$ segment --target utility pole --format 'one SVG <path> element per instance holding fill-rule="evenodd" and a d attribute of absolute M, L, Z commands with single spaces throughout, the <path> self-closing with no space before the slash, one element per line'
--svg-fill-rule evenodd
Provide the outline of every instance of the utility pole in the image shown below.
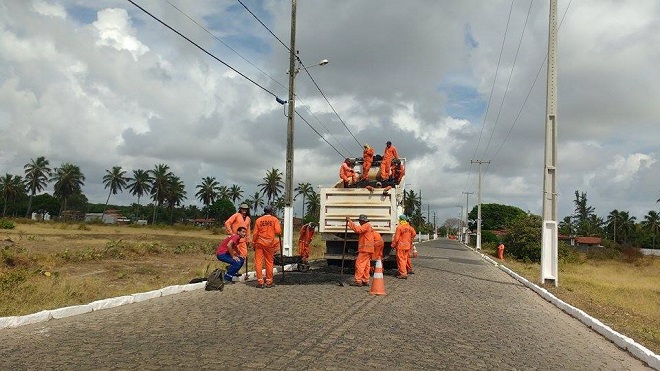
<path fill-rule="evenodd" d="M 467 228 L 468 224 L 469 204 L 469 195 L 475 193 L 473 192 L 461 192 L 466 195 L 466 204 L 465 221 L 465 225 Z M 465 245 L 469 244 L 469 232 L 468 234 L 466 229 L 464 240 Z"/>
<path fill-rule="evenodd" d="M 477 163 L 479 166 L 478 190 L 477 195 L 478 212 L 477 225 L 476 250 L 481 251 L 481 221 L 482 223 L 481 214 L 481 165 L 485 163 L 489 165 L 490 161 L 483 161 L 479 160 L 475 161 L 471 160 L 471 163 Z"/>
<path fill-rule="evenodd" d="M 543 188 L 543 207 L 542 211 L 543 217 L 541 254 L 541 284 L 552 283 L 556 286 L 558 285 L 558 236 L 557 213 L 557 198 L 558 194 L 556 169 L 557 161 L 557 68 L 556 60 L 557 56 L 557 0 L 550 0 L 548 47 L 547 76 L 546 115 L 545 128 L 545 146 Z"/>
<path fill-rule="evenodd" d="M 295 89 L 296 63 L 296 47 L 295 43 L 296 25 L 296 0 L 292 0 L 291 21 L 290 50 L 289 83 L 288 109 L 287 132 L 286 164 L 285 185 L 284 231 L 283 252 L 283 256 L 292 256 L 293 224 L 293 174 L 294 152 L 293 144 L 294 140 Z"/>
<path fill-rule="evenodd" d="M 433 219 L 433 224 L 434 228 L 433 231 L 434 239 L 435 239 L 437 235 L 436 218 L 436 213 L 434 210 L 433 214 L 434 218 Z"/>

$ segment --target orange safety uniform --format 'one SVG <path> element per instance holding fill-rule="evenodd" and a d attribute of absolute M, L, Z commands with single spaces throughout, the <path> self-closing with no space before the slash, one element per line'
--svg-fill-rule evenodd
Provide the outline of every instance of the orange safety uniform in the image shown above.
<path fill-rule="evenodd" d="M 349 223 L 349 226 L 354 232 L 359 234 L 358 243 L 358 254 L 355 263 L 355 270 L 354 277 L 355 283 L 360 283 L 363 285 L 369 285 L 369 279 L 370 263 L 374 250 L 374 240 L 373 229 L 370 223 L 367 222 L 361 225 L 357 223 Z"/>
<path fill-rule="evenodd" d="M 399 184 L 405 174 L 405 169 L 403 164 L 401 163 L 396 164 L 392 163 L 391 168 L 391 174 L 390 176 L 392 180 L 398 184 Z"/>
<path fill-rule="evenodd" d="M 310 244 L 312 240 L 315 231 L 310 222 L 301 227 L 298 244 L 299 250 L 298 252 L 303 262 L 307 262 L 309 257 L 310 249 Z"/>
<path fill-rule="evenodd" d="M 410 252 L 414 238 L 416 235 L 415 229 L 405 221 L 400 221 L 400 222 L 396 229 L 392 243 L 392 247 L 396 248 L 396 255 L 398 271 L 398 275 L 401 277 L 407 277 L 408 270 L 412 271 L 412 265 L 408 268 Z"/>
<path fill-rule="evenodd" d="M 381 162 L 380 171 L 380 177 L 383 181 L 389 179 L 389 174 L 391 163 L 391 159 L 398 158 L 398 154 L 396 148 L 392 145 L 388 146 L 384 150 L 383 157 Z"/>
<path fill-rule="evenodd" d="M 497 253 L 499 261 L 500 260 L 504 260 L 504 251 L 505 247 L 504 244 L 500 243 L 497 249 Z"/>
<path fill-rule="evenodd" d="M 276 217 L 269 214 L 267 214 L 258 218 L 255 223 L 255 228 L 253 234 L 253 241 L 255 253 L 255 265 L 257 280 L 258 284 L 263 285 L 264 283 L 262 268 L 263 266 L 263 260 L 265 260 L 266 272 L 266 284 L 269 285 L 273 283 L 274 254 L 279 247 L 279 242 L 276 236 L 282 233 L 280 222 Z"/>
<path fill-rule="evenodd" d="M 382 260 L 383 256 L 384 246 L 384 241 L 382 237 L 379 232 L 373 230 L 374 242 L 374 250 L 373 259 L 378 260 Z"/>
<path fill-rule="evenodd" d="M 373 162 L 374 154 L 374 149 L 365 144 L 365 148 L 363 152 L 363 162 L 361 179 L 363 180 L 367 180 L 369 171 Z"/>
<path fill-rule="evenodd" d="M 244 217 L 240 212 L 236 212 L 226 220 L 224 224 L 227 234 L 231 235 L 238 234 L 238 227 L 245 227 L 247 231 L 246 237 L 239 240 L 237 247 L 240 257 L 247 258 L 247 245 L 250 241 L 251 231 L 251 221 L 250 217 L 246 215 Z"/>
<path fill-rule="evenodd" d="M 345 161 L 346 162 L 343 162 L 340 168 L 339 175 L 342 180 L 343 180 L 344 184 L 345 187 L 357 181 L 357 176 L 355 172 L 351 166 Z"/>

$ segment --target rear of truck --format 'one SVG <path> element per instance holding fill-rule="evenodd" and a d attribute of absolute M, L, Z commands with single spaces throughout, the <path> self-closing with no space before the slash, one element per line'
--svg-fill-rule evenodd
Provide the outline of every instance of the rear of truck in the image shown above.
<path fill-rule="evenodd" d="M 343 182 L 339 181 L 334 186 L 321 189 L 319 233 L 326 246 L 325 257 L 329 265 L 339 265 L 343 259 L 348 260 L 355 260 L 357 253 L 357 247 L 358 235 L 347 227 L 346 216 L 357 222 L 359 214 L 365 214 L 373 228 L 380 233 L 385 243 L 383 254 L 385 261 L 390 260 L 391 242 L 397 227 L 398 217 L 403 211 L 404 179 L 399 184 L 388 190 L 380 187 L 370 190 L 366 188 L 343 188 Z M 344 255 L 344 245 L 346 249 Z"/>

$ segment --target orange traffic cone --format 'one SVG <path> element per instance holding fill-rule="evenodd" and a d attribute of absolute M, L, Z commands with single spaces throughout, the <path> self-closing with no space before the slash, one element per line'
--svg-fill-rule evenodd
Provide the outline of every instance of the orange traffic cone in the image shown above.
<path fill-rule="evenodd" d="M 372 295 L 387 295 L 385 292 L 384 284 L 383 271 L 383 267 L 382 263 L 379 258 L 376 262 L 370 293 Z"/>

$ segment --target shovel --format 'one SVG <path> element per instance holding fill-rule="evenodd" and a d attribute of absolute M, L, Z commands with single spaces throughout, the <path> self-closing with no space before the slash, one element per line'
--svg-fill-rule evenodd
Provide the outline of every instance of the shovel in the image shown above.
<path fill-rule="evenodd" d="M 340 274 L 339 283 L 340 286 L 345 287 L 346 285 L 343 281 L 344 264 L 345 260 L 345 256 L 347 240 L 348 222 L 349 221 L 346 221 L 344 237 L 343 249 L 342 256 L 342 261 Z"/>

